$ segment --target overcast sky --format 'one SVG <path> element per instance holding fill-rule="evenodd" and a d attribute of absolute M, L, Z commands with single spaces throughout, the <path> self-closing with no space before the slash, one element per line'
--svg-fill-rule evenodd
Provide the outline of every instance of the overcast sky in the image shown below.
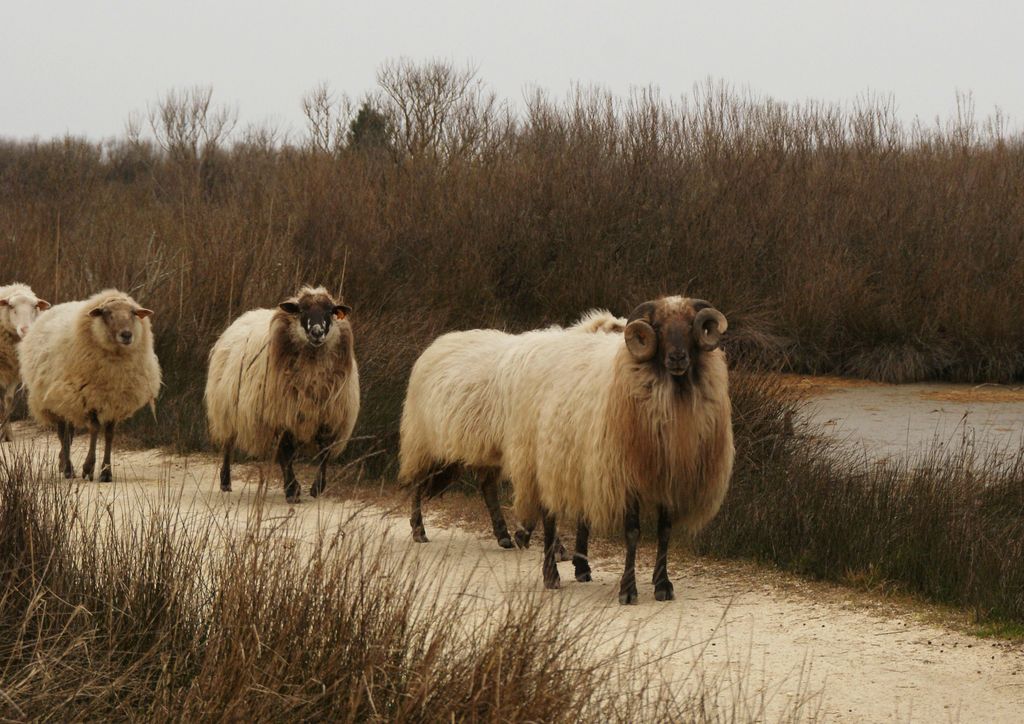
<path fill-rule="evenodd" d="M 573 82 L 596 83 L 621 93 L 636 85 L 657 84 L 664 95 L 681 95 L 707 76 L 783 100 L 819 99 L 846 102 L 867 91 L 894 95 L 902 118 L 949 116 L 955 107 L 956 90 L 971 91 L 981 116 L 1000 106 L 1017 129 L 1024 118 L 1023 3 L 933 0 L 929 2 L 796 0 L 712 2 L 583 2 L 571 1 L 461 2 L 441 0 L 415 2 L 296 0 L 288 2 L 205 0 L 98 2 L 88 0 L 8 0 L 0 13 L 0 136 L 44 138 L 67 133 L 98 138 L 121 134 L 128 115 L 175 86 L 213 85 L 215 99 L 237 106 L 242 124 L 268 121 L 298 130 L 302 126 L 300 97 L 321 81 L 357 97 L 373 86 L 376 67 L 387 58 L 442 59 L 477 65 L 481 77 L 502 96 L 520 102 L 525 89 L 540 86 L 562 96 Z"/>

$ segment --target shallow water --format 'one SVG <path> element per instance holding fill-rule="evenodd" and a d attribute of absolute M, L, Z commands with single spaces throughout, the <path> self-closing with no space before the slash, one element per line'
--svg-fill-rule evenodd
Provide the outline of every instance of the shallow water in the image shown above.
<path fill-rule="evenodd" d="M 1016 453 L 1024 442 L 1024 388 L 989 385 L 978 386 L 928 383 L 900 385 L 863 384 L 847 386 L 837 383 L 814 393 L 807 409 L 807 420 L 816 427 L 873 459 L 892 457 L 914 457 L 935 447 L 958 450 L 964 444 L 973 445 L 978 452 Z"/>

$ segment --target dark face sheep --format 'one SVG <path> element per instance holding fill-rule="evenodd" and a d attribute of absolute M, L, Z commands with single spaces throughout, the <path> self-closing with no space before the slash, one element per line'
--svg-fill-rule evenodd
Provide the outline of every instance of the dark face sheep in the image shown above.
<path fill-rule="evenodd" d="M 305 338 L 305 342 L 314 347 L 318 347 L 323 344 L 330 330 L 332 322 L 335 318 L 341 320 L 351 313 L 351 308 L 343 304 L 336 304 L 329 295 L 320 293 L 306 294 L 302 295 L 295 300 L 289 300 L 281 303 L 278 308 L 287 314 L 298 318 L 300 333 L 297 329 L 294 333 L 303 334 Z"/>
<path fill-rule="evenodd" d="M 114 346 L 129 346 L 137 339 L 140 332 L 140 321 L 154 314 L 151 310 L 139 307 L 127 299 L 112 299 L 90 310 L 89 314 L 94 320 L 94 332 L 98 339 L 105 341 Z"/>
<path fill-rule="evenodd" d="M 640 304 L 631 314 L 624 332 L 626 345 L 633 358 L 639 362 L 650 362 L 679 381 L 700 369 L 694 364 L 701 353 L 709 352 L 717 348 L 728 325 L 725 316 L 704 300 L 669 297 Z"/>

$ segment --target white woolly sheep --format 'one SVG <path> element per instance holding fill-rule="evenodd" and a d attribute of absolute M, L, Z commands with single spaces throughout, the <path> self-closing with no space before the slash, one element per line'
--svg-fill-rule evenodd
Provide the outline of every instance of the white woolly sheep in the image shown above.
<path fill-rule="evenodd" d="M 426 429 L 431 425 L 430 420 L 421 418 L 416 414 L 421 411 L 417 401 L 407 396 L 402 419 L 400 457 L 402 461 L 400 479 L 403 484 L 412 488 L 413 510 L 411 521 L 415 541 L 428 543 L 422 518 L 422 497 L 431 498 L 442 494 L 466 467 L 473 472 L 480 482 L 481 492 L 491 521 L 493 533 L 499 545 L 504 548 L 513 548 L 513 540 L 509 534 L 499 501 L 499 484 L 502 477 L 499 465 L 473 464 L 446 455 L 440 447 L 431 454 L 415 448 L 420 441 L 428 440 L 428 446 L 437 442 Z M 589 333 L 621 333 L 627 320 L 616 317 L 606 310 L 595 309 L 584 314 L 576 323 L 566 328 L 555 326 L 540 331 L 546 333 L 580 332 Z M 518 547 L 528 547 L 536 520 L 522 520 L 514 539 Z M 462 420 L 461 427 L 478 429 L 482 420 Z M 558 543 L 556 553 L 559 560 L 568 560 L 564 546 Z M 419 373 L 414 366 L 413 377 L 422 376 L 424 363 L 418 361 Z M 456 407 L 455 410 L 473 414 L 473 409 Z M 491 417 L 486 422 L 499 423 L 498 419 Z M 473 333 L 452 333 L 458 335 Z M 414 389 L 411 381 L 410 392 Z"/>
<path fill-rule="evenodd" d="M 560 586 L 554 553 L 556 516 L 565 516 L 578 521 L 575 573 L 578 581 L 591 580 L 587 555 L 589 531 L 624 524 L 627 550 L 619 597 L 620 603 L 636 603 L 635 559 L 641 504 L 658 508 L 658 547 L 653 579 L 657 600 L 671 600 L 675 595 L 667 573 L 667 549 L 674 520 L 694 533 L 717 513 L 729 484 L 734 456 L 725 354 L 717 347 L 727 327 L 726 317 L 702 300 L 668 297 L 639 305 L 629 317 L 623 334 L 570 334 L 546 329 L 514 336 L 490 329 L 443 335 L 426 350 L 414 367 L 403 417 L 401 476 L 417 488 L 413 505 L 413 531 L 423 533 L 418 491 L 430 493 L 430 473 L 452 462 L 499 469 L 513 484 L 516 513 L 521 520 L 542 519 L 545 531 L 544 582 L 549 589 Z"/>
<path fill-rule="evenodd" d="M 38 423 L 55 426 L 61 442 L 60 464 L 65 477 L 75 477 L 70 457 L 70 447 L 76 427 L 88 428 L 91 436 L 89 451 L 82 468 L 83 478 L 91 480 L 95 469 L 97 439 L 100 428 L 104 428 L 105 446 L 99 481 L 112 481 L 111 450 L 115 425 L 129 417 L 146 404 L 154 405 L 161 382 L 160 367 L 154 351 L 150 319 L 152 311 L 142 307 L 128 295 L 115 289 L 107 289 L 85 300 L 56 305 L 40 316 L 19 345 L 20 370 L 28 393 L 29 410 Z"/>
<path fill-rule="evenodd" d="M 359 382 L 351 326 L 347 318 L 352 308 L 336 302 L 324 288 L 303 287 L 296 296 L 281 303 L 277 309 L 254 309 L 237 318 L 218 339 L 210 353 L 205 397 L 210 436 L 224 451 L 219 483 L 222 491 L 231 491 L 231 458 L 235 446 L 252 456 L 267 458 L 274 451 L 281 467 L 287 501 L 293 504 L 301 499 L 299 485 L 292 466 L 297 449 L 315 444 L 319 469 L 309 494 L 316 498 L 325 487 L 328 461 L 342 454 L 356 422 L 360 405 Z"/>
<path fill-rule="evenodd" d="M 40 312 L 49 308 L 50 303 L 37 297 L 28 285 L 16 283 L 0 287 L 0 442 L 11 441 L 8 422 L 13 404 L 14 395 L 20 379 L 17 351 L 17 344 L 26 334 Z"/>

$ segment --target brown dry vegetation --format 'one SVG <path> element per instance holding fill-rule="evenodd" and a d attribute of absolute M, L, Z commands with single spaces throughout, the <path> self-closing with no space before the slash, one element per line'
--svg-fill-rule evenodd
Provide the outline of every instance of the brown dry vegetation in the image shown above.
<path fill-rule="evenodd" d="M 1008 291 L 1024 287 L 1024 145 L 995 119 L 976 121 L 966 100 L 959 118 L 934 128 L 901 126 L 890 103 L 869 99 L 845 109 L 823 104 L 787 105 L 708 83 L 683 100 L 670 100 L 649 89 L 621 98 L 579 87 L 561 101 L 538 92 L 515 114 L 468 72 L 447 65 L 398 63 L 382 67 L 378 88 L 358 113 L 321 86 L 307 96 L 308 133 L 289 142 L 269 128 L 234 129 L 234 117 L 200 89 L 168 94 L 150 107 L 149 122 L 133 119 L 125 138 L 99 143 L 74 138 L 0 144 L 0 249 L 4 278 L 20 278 L 53 302 L 76 298 L 108 284 L 124 287 L 152 308 L 166 379 L 159 428 L 145 424 L 146 440 L 189 448 L 204 444 L 200 396 L 207 350 L 228 321 L 245 309 L 273 304 L 308 280 L 340 288 L 353 306 L 366 405 L 359 432 L 392 449 L 403 388 L 411 362 L 432 337 L 447 329 L 483 325 L 519 329 L 568 320 L 590 306 L 607 306 L 620 313 L 661 292 L 683 292 L 713 300 L 730 318 L 732 357 L 805 372 L 827 372 L 889 380 L 934 379 L 1008 381 L 1024 375 L 1024 310 Z"/>
<path fill-rule="evenodd" d="M 308 134 L 290 142 L 266 127 L 231 131 L 235 119 L 200 89 L 165 96 L 150 109 L 151 134 L 133 121 L 125 138 L 100 143 L 77 139 L 0 143 L 0 249 L 4 279 L 20 278 L 55 303 L 116 284 L 156 311 L 155 331 L 166 382 L 156 422 L 139 415 L 133 430 L 146 443 L 192 449 L 206 445 L 201 397 L 208 349 L 230 320 L 247 308 L 272 305 L 306 282 L 323 283 L 351 303 L 364 401 L 351 456 L 376 452 L 374 474 L 385 474 L 396 450 L 399 412 L 411 363 L 430 340 L 445 330 L 483 325 L 519 329 L 570 320 L 591 306 L 622 312 L 663 292 L 680 292 L 711 299 L 730 319 L 729 353 L 737 365 L 888 380 L 1013 381 L 1024 377 L 1024 309 L 1012 292 L 1024 286 L 1024 144 L 995 118 L 978 122 L 966 100 L 957 119 L 933 128 L 900 125 L 890 103 L 869 98 L 846 109 L 824 104 L 786 105 L 708 83 L 683 100 L 668 100 L 647 89 L 621 99 L 593 89 L 575 89 L 562 101 L 538 92 L 515 114 L 468 72 L 447 65 L 395 63 L 381 69 L 378 89 L 359 110 L 320 87 L 307 96 Z M 980 469 L 967 459 L 873 468 L 834 457 L 785 433 L 797 401 L 764 379 L 736 388 L 738 466 L 732 494 L 701 548 L 723 555 L 752 556 L 823 577 L 881 576 L 935 599 L 973 606 L 980 615 L 1024 619 L 1020 466 Z"/>
<path fill-rule="evenodd" d="M 472 597 L 442 593 L 422 583 L 446 572 L 434 569 L 430 575 L 389 548 L 378 535 L 372 540 L 348 523 L 299 545 L 288 522 L 265 514 L 259 503 L 231 529 L 197 525 L 172 496 L 163 504 L 137 503 L 135 509 L 81 501 L 65 482 L 40 469 L 28 454 L 0 456 L 0 716 L 6 721 L 282 721 L 357 721 L 361 722 L 651 720 L 724 721 L 760 718 L 764 711 L 717 704 L 717 691 L 710 682 L 683 696 L 666 689 L 624 650 L 601 652 L 600 631 L 588 625 L 567 625 L 565 612 L 523 593 L 484 615 L 470 611 Z"/>

